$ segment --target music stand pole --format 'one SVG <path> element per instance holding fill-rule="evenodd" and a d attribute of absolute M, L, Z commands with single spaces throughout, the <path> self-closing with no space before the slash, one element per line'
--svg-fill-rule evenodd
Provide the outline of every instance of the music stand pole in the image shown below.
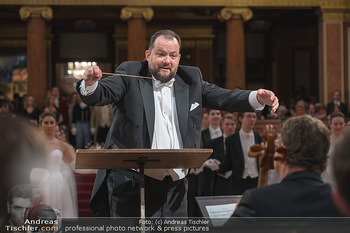
<path fill-rule="evenodd" d="M 140 202 L 141 220 L 145 220 L 145 187 L 144 168 L 145 162 L 141 160 L 139 162 L 139 167 L 140 173 L 139 171 L 140 177 L 139 183 L 140 187 Z"/>
<path fill-rule="evenodd" d="M 141 224 L 141 233 L 145 233 L 145 182 L 144 167 L 147 161 L 148 162 L 160 162 L 160 160 L 158 159 L 149 159 L 146 157 L 138 157 L 137 160 L 122 160 L 125 162 L 133 162 L 137 164 L 139 168 L 139 175 L 140 197 L 140 204 Z"/>

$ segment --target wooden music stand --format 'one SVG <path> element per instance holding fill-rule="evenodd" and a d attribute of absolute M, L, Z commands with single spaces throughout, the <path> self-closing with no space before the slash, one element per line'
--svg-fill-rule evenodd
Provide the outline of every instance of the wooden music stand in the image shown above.
<path fill-rule="evenodd" d="M 76 166 L 77 169 L 139 169 L 140 178 L 139 182 L 140 186 L 140 198 L 141 204 L 140 208 L 141 214 L 141 219 L 145 219 L 145 198 L 144 194 L 145 190 L 144 169 L 168 169 L 181 168 L 185 169 L 192 168 L 199 168 L 209 158 L 213 151 L 212 149 L 77 149 Z"/>

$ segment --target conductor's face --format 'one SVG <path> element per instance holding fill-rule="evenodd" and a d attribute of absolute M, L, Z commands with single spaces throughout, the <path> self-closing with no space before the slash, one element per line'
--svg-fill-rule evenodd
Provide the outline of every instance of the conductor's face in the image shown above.
<path fill-rule="evenodd" d="M 176 74 L 180 59 L 181 56 L 179 52 L 179 45 L 178 41 L 174 38 L 172 39 L 168 39 L 163 36 L 160 36 L 155 40 L 153 49 L 151 51 L 147 50 L 145 54 L 149 65 L 149 69 L 154 78 L 161 81 L 163 83 L 167 82 L 173 78 Z"/>

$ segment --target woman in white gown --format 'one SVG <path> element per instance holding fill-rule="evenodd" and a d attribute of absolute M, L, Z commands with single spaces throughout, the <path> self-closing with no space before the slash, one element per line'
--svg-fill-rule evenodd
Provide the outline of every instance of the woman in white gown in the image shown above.
<path fill-rule="evenodd" d="M 332 162 L 333 158 L 334 150 L 336 143 L 340 141 L 340 140 L 343 136 L 343 133 L 345 125 L 345 117 L 343 113 L 339 112 L 335 112 L 330 115 L 329 127 L 330 125 L 330 147 L 328 153 L 328 158 L 326 170 L 322 173 L 322 176 L 323 180 L 333 186 L 335 185 L 335 179 L 334 181 Z"/>
<path fill-rule="evenodd" d="M 46 112 L 40 116 L 40 127 L 47 140 L 47 145 L 50 152 L 48 155 L 48 164 L 49 176 L 44 189 L 44 198 L 43 202 L 60 211 L 60 217 L 78 217 L 77 199 L 77 195 L 75 177 L 73 170 L 71 167 L 75 160 L 75 152 L 73 147 L 67 143 L 60 140 L 55 137 L 55 130 L 57 123 L 54 113 Z"/>

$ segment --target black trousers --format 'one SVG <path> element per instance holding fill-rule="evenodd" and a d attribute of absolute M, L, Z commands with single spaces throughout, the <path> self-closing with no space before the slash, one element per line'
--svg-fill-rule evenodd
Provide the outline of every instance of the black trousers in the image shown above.
<path fill-rule="evenodd" d="M 186 178 L 174 182 L 170 176 L 166 176 L 162 181 L 145 176 L 145 201 L 146 217 L 187 217 L 187 192 L 188 186 Z M 139 184 L 134 181 L 139 181 L 139 175 L 137 172 L 130 170 L 119 170 L 115 169 L 110 171 L 107 178 L 108 196 L 109 200 L 110 212 L 110 217 L 140 217 L 140 191 Z"/>

